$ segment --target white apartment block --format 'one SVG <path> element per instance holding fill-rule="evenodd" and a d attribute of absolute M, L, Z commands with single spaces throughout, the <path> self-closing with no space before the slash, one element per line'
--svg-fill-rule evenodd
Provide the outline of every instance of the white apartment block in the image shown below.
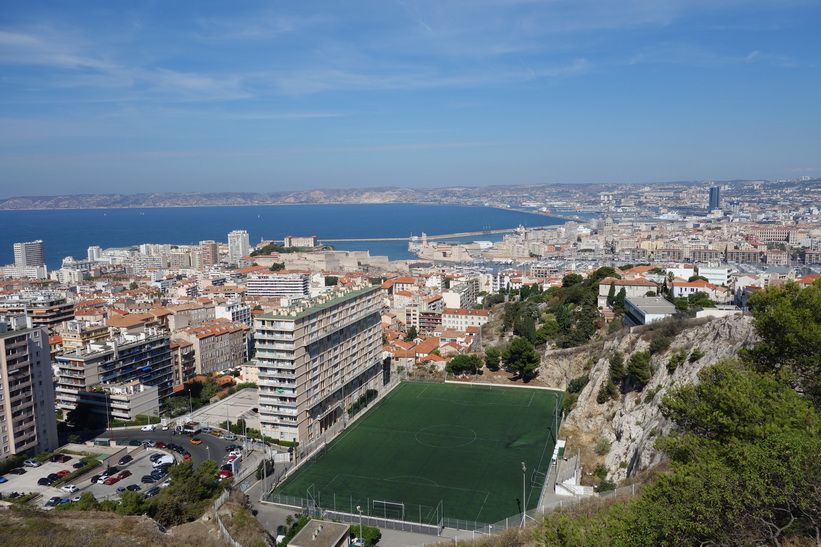
<path fill-rule="evenodd" d="M 242 257 L 249 255 L 251 250 L 249 240 L 249 235 L 247 231 L 243 230 L 236 230 L 228 233 L 228 263 L 231 265 L 238 265 Z"/>
<path fill-rule="evenodd" d="M 301 272 L 264 272 L 251 275 L 247 280 L 247 295 L 249 298 L 270 297 L 279 297 L 298 298 L 307 297 L 310 293 L 310 274 Z"/>
<path fill-rule="evenodd" d="M 381 349 L 380 289 L 376 286 L 350 287 L 340 288 L 311 300 L 255 318 L 256 363 L 259 368 L 259 409 L 262 434 L 270 437 L 303 443 L 314 439 L 347 416 L 347 408 L 369 389 L 378 389 L 383 383 L 383 368 Z"/>

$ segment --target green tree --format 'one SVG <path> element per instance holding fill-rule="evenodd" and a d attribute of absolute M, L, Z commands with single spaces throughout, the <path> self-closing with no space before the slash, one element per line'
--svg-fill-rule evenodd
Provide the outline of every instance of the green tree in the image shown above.
<path fill-rule="evenodd" d="M 485 349 L 485 363 L 489 370 L 498 370 L 500 365 L 501 357 L 501 351 L 496 347 L 492 346 Z"/>
<path fill-rule="evenodd" d="M 285 269 L 285 264 L 283 263 L 272 263 L 270 267 L 269 268 L 270 271 L 274 272 L 281 271 Z"/>
<path fill-rule="evenodd" d="M 451 374 L 461 374 L 465 373 L 476 374 L 483 367 L 483 362 L 481 358 L 475 355 L 457 355 L 448 362 L 446 366 L 446 371 Z"/>
<path fill-rule="evenodd" d="M 338 284 L 338 280 L 339 280 L 338 276 L 325 276 L 324 281 L 325 279 L 325 286 L 335 286 Z"/>
<path fill-rule="evenodd" d="M 405 338 L 404 336 L 404 341 L 407 342 L 412 342 L 418 335 L 417 329 L 415 326 L 411 326 L 407 331 Z"/>
<path fill-rule="evenodd" d="M 621 383 L 622 380 L 626 374 L 625 362 L 623 353 L 619 351 L 615 351 L 609 360 L 609 374 L 611 381 L 617 384 Z"/>
<path fill-rule="evenodd" d="M 530 378 L 538 369 L 541 359 L 540 355 L 526 338 L 518 337 L 512 340 L 503 353 L 503 359 L 507 366 L 516 371 L 524 379 Z"/>
<path fill-rule="evenodd" d="M 541 345 L 546 344 L 547 340 L 555 338 L 559 332 L 560 328 L 558 322 L 552 318 L 539 325 L 541 326 L 536 330 L 535 341 L 536 345 Z"/>
<path fill-rule="evenodd" d="M 565 275 L 562 279 L 562 287 L 570 287 L 574 285 L 582 283 L 585 279 L 579 274 L 572 273 Z"/>
<path fill-rule="evenodd" d="M 630 384 L 629 388 L 635 388 L 640 390 L 648 383 L 652 376 L 652 371 L 649 351 L 638 352 L 631 355 L 628 361 L 627 366 L 628 383 Z"/>
<path fill-rule="evenodd" d="M 606 302 L 608 306 L 612 306 L 613 305 L 616 293 L 615 288 L 615 283 L 611 282 L 609 288 Z"/>
<path fill-rule="evenodd" d="M 787 376 L 794 387 L 813 401 L 817 407 L 821 406 L 821 280 L 817 280 L 811 285 L 802 290 L 797 284 L 789 282 L 783 286 L 773 286 L 750 297 L 748 304 L 754 318 L 753 322 L 760 340 L 752 349 L 740 351 L 741 358 L 756 370 L 776 372 Z"/>

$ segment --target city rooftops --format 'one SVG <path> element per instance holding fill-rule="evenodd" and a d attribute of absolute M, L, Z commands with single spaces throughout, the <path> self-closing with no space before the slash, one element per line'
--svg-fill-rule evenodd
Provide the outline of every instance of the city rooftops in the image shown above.
<path fill-rule="evenodd" d="M 279 319 L 294 320 L 333 306 L 350 299 L 364 294 L 370 292 L 379 290 L 379 287 L 374 285 L 368 285 L 363 287 L 357 288 L 354 286 L 346 286 L 329 293 L 325 293 L 313 298 L 304 300 L 290 306 L 281 308 L 275 312 L 264 314 L 257 317 L 261 319 Z"/>

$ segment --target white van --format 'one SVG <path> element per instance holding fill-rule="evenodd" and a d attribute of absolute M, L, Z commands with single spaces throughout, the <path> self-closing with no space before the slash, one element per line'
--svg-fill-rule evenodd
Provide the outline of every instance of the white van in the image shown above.
<path fill-rule="evenodd" d="M 168 455 L 164 455 L 159 458 L 153 463 L 153 467 L 157 468 L 163 465 L 170 464 L 174 465 L 175 461 L 174 456 Z"/>

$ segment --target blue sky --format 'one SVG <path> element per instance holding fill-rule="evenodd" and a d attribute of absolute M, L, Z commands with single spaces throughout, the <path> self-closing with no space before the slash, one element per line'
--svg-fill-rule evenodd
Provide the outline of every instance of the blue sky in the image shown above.
<path fill-rule="evenodd" d="M 502 184 L 644 182 L 685 180 L 776 179 L 821 175 L 821 2 L 737 0 L 483 0 L 304 2 L 151 1 L 107 2 L 6 2 L 0 20 L 0 197 L 83 193 L 185 191 L 273 191 L 315 188 L 391 186 L 421 187 Z"/>

